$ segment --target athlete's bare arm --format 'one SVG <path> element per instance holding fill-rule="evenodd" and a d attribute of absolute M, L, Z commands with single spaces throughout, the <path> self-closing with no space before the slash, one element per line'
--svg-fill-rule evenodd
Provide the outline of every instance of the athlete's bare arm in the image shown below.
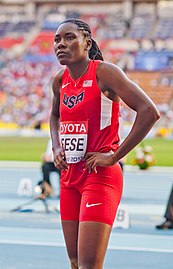
<path fill-rule="evenodd" d="M 64 158 L 65 156 L 64 150 L 62 149 L 59 136 L 60 122 L 60 113 L 59 109 L 60 105 L 60 92 L 62 77 L 64 71 L 63 69 L 59 71 L 54 78 L 52 85 L 53 97 L 52 104 L 52 108 L 50 116 L 50 130 L 52 141 L 52 147 L 54 155 L 54 162 L 55 166 L 59 169 L 66 169 L 69 167 L 68 166 Z"/>
<path fill-rule="evenodd" d="M 113 155 L 108 156 L 104 156 L 104 154 L 98 153 L 87 153 L 86 158 L 86 164 L 91 172 L 97 165 L 103 166 L 107 166 L 115 164 L 118 161 L 134 148 L 147 134 L 150 130 L 154 124 L 159 118 L 159 113 L 154 104 L 149 97 L 145 94 L 143 90 L 128 78 L 122 70 L 113 64 L 103 62 L 99 66 L 97 72 L 97 78 L 98 84 L 102 92 L 110 99 L 114 101 L 118 101 L 120 97 L 131 109 L 137 112 L 136 118 L 131 131 L 124 141 Z"/>

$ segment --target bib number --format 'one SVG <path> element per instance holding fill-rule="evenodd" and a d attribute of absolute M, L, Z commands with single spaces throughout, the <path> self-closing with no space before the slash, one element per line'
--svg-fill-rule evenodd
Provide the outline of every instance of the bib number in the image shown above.
<path fill-rule="evenodd" d="M 65 152 L 66 158 L 67 163 L 76 163 L 80 162 L 83 158 L 85 154 L 87 145 L 88 127 L 88 123 L 87 121 L 84 121 L 80 122 L 61 122 L 60 125 L 60 134 L 61 144 Z"/>

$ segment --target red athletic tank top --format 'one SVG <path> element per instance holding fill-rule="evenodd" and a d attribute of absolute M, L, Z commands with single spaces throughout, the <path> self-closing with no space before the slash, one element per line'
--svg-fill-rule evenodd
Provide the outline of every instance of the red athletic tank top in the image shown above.
<path fill-rule="evenodd" d="M 115 151 L 117 149 L 120 138 L 119 137 L 119 129 L 120 105 L 118 102 L 114 102 L 107 98 L 101 91 L 98 86 L 96 76 L 96 69 L 100 62 L 96 60 L 90 60 L 88 68 L 85 74 L 79 79 L 75 81 L 71 77 L 67 68 L 66 68 L 62 77 L 62 86 L 60 92 L 60 135 L 62 144 L 65 150 L 67 161 L 69 163 L 76 163 L 81 161 L 86 152 L 108 152 L 111 150 Z"/>

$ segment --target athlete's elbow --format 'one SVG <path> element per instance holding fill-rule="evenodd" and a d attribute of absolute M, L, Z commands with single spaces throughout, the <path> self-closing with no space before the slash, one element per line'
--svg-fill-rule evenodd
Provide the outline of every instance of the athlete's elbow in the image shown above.
<path fill-rule="evenodd" d="M 148 117 L 148 121 L 149 121 L 154 124 L 158 121 L 160 117 L 160 113 L 159 112 L 155 106 L 150 106 L 152 107 L 146 107 L 145 110 L 145 115 L 147 119 Z"/>
<path fill-rule="evenodd" d="M 161 116 L 158 110 L 156 110 L 155 117 L 156 121 L 159 120 Z"/>
<path fill-rule="evenodd" d="M 55 120 L 59 119 L 59 114 L 54 112 L 55 111 L 51 111 L 50 116 L 50 120 Z"/>

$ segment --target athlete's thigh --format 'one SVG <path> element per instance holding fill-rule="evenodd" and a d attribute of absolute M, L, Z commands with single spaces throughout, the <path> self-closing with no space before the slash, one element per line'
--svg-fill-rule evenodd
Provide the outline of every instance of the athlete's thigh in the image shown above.
<path fill-rule="evenodd" d="M 92 222 L 89 221 L 85 222 L 81 222 L 79 225 L 78 249 L 78 261 L 79 267 L 86 266 L 87 269 L 88 268 L 95 268 L 100 269 L 102 268 L 105 255 L 111 230 L 111 226 L 107 224 L 96 222 Z"/>
<path fill-rule="evenodd" d="M 70 259 L 77 258 L 77 250 L 78 230 L 79 221 L 80 201 L 81 197 L 80 193 L 76 190 L 72 188 L 66 188 L 61 186 L 60 191 L 60 212 L 63 231 L 64 236 L 66 244 L 68 254 Z"/>
<path fill-rule="evenodd" d="M 122 192 L 122 173 L 121 169 L 119 165 L 113 167 L 107 167 L 103 169 L 98 168 L 98 173 L 96 174 L 93 173 L 87 177 L 86 183 L 81 190 L 82 197 L 81 201 L 80 214 L 80 222 L 87 221 L 93 221 L 108 224 L 112 226 L 114 221 L 119 203 L 121 198 Z"/>
<path fill-rule="evenodd" d="M 81 195 L 79 191 L 74 188 L 60 186 L 60 210 L 61 220 L 70 220 L 77 221 L 79 220 L 79 216 L 81 199 Z"/>
<path fill-rule="evenodd" d="M 78 232 L 79 222 L 77 221 L 70 221 L 62 220 L 62 227 L 65 241 L 66 245 L 67 252 L 70 259 L 70 260 L 75 259 L 77 260 L 78 254 L 77 248 L 78 242 Z"/>

